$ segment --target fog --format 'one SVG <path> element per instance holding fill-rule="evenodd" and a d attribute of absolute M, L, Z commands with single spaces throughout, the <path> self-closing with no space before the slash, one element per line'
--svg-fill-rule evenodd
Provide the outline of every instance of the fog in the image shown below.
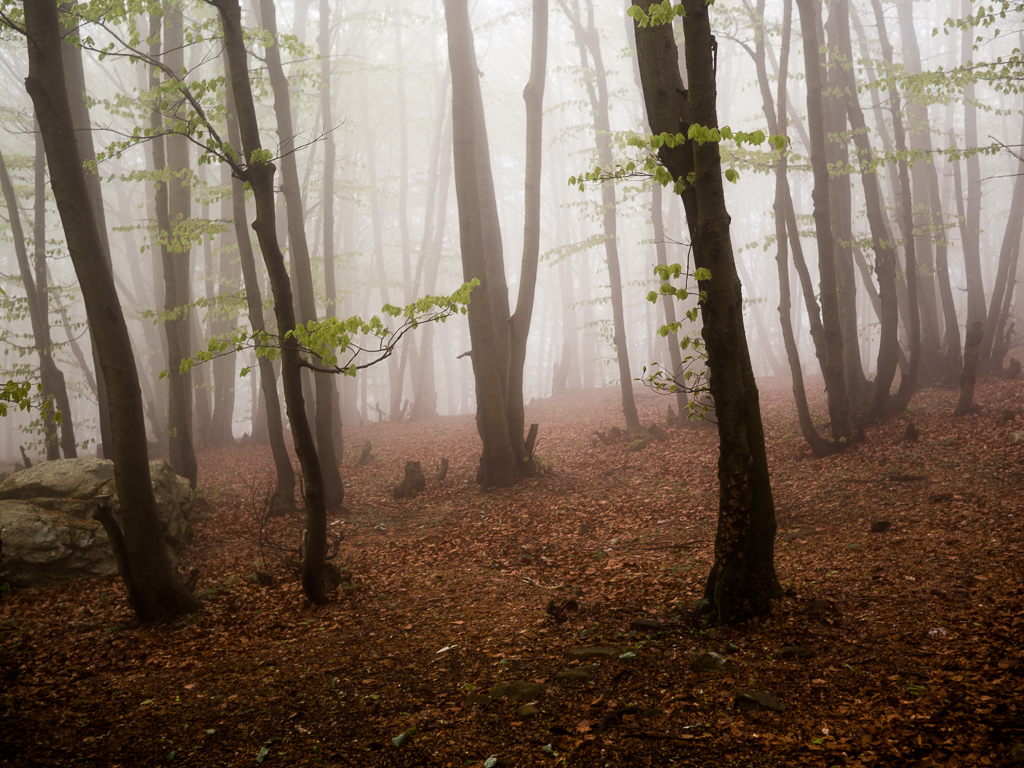
<path fill-rule="evenodd" d="M 452 151 L 452 95 L 445 16 L 442 2 L 322 3 L 278 2 L 277 21 L 295 128 L 294 145 L 318 316 L 370 318 L 386 304 L 404 306 L 425 294 L 452 294 L 464 281 Z M 169 316 L 189 318 L 193 354 L 214 337 L 249 328 L 231 211 L 230 169 L 202 150 L 209 133 L 193 126 L 185 175 L 156 170 L 146 129 L 150 124 L 148 12 L 132 19 L 108 18 L 81 26 L 85 80 L 113 271 L 133 341 L 153 452 L 166 452 L 168 425 L 168 354 L 163 325 Z M 593 15 L 606 76 L 612 143 L 616 164 L 641 157 L 626 139 L 650 132 L 637 70 L 633 24 L 623 3 L 580 4 L 552 2 L 543 111 L 540 260 L 523 380 L 526 403 L 576 389 L 619 385 L 600 184 L 572 187 L 567 180 L 592 170 L 599 160 L 588 85 L 597 87 L 591 56 L 583 67 L 570 14 Z M 980 204 L 978 251 L 987 312 L 1002 250 L 1019 251 L 1021 228 L 1007 232 L 1021 155 L 1020 18 L 963 32 L 945 21 L 963 15 L 959 2 L 914 2 L 912 10 L 921 68 L 933 74 L 974 62 L 1010 61 L 1008 75 L 985 79 L 983 67 L 971 89 L 933 77 L 915 79 L 910 30 L 900 24 L 897 5 L 883 6 L 898 85 L 928 118 L 903 105 L 913 162 L 915 205 L 935 214 L 931 224 L 916 221 L 920 283 L 924 331 L 946 337 L 934 247 L 944 244 L 961 345 L 968 319 L 968 281 L 963 246 L 972 204 Z M 34 113 L 24 85 L 28 67 L 24 36 L 6 26 L 0 44 L 1 150 L 12 180 L 30 255 L 40 247 L 39 217 L 45 212 L 46 284 L 53 355 L 67 382 L 76 441 L 92 454 L 100 441 L 94 369 L 84 305 L 49 188 L 45 207 L 38 200 Z M 514 311 L 524 243 L 526 120 L 523 93 L 530 71 L 532 4 L 485 0 L 470 7 L 510 300 Z M 475 414 L 476 397 L 468 320 L 459 314 L 406 334 L 391 359 L 337 380 L 341 424 Z M 740 173 L 726 190 L 734 250 L 744 295 L 746 336 L 757 377 L 791 377 L 780 330 L 775 214 L 775 165 L 770 149 L 722 143 L 723 165 Z M 640 173 L 617 181 L 615 216 L 631 377 L 669 360 L 663 307 L 646 299 L 658 287 L 650 178 Z M 765 35 L 771 99 L 775 99 L 783 3 L 768 0 L 761 21 L 750 3 L 720 0 L 711 12 L 717 50 L 719 121 L 737 131 L 769 131 L 755 61 L 758 35 Z M 895 150 L 885 149 L 894 131 L 887 91 L 871 86 L 890 69 L 884 62 L 873 7 L 862 0 L 849 5 L 855 76 L 872 146 L 880 157 L 879 181 L 888 215 L 897 221 Z M 253 434 L 259 383 L 254 352 L 246 350 L 193 367 L 195 446 L 207 446 L 218 391 L 234 387 L 229 429 L 236 440 Z M 223 48 L 217 12 L 204 2 L 184 2 L 183 79 L 221 137 L 226 138 Z M 803 55 L 795 8 L 789 67 L 789 183 L 811 281 L 818 284 Z M 39 381 L 39 360 L 7 205 L 0 224 L 3 379 Z M 874 280 L 870 234 L 860 174 L 832 168 L 850 187 L 853 242 L 866 258 L 855 285 L 860 358 L 866 377 L 874 376 L 880 324 L 863 279 Z M 281 146 L 258 9 L 243 1 L 251 79 L 263 144 L 276 154 Z M 12 408 L 0 422 L 0 462 L 21 461 L 20 445 L 34 462 L 46 455 L 38 409 Z M 192 301 L 188 306 L 166 307 L 160 238 L 188 245 Z M 818 364 L 796 270 L 790 263 L 793 325 L 807 386 L 820 388 Z M 681 201 L 668 188 L 661 197 L 668 262 L 693 267 Z M 170 239 L 156 223 L 156 179 L 189 189 L 191 216 L 175 222 Z M 281 194 L 277 228 L 286 256 L 294 256 Z M 328 137 L 334 142 L 333 196 L 323 192 Z M 254 237 L 263 301 L 270 317 L 271 287 Z M 938 199 L 929 199 L 922 169 L 931 162 L 938 174 Z M 325 120 L 321 97 L 323 59 L 329 72 L 331 119 Z M 966 159 L 937 150 L 980 148 L 974 172 Z M 333 251 L 325 252 L 326 206 L 333 212 Z M 830 138 L 855 156 L 850 130 Z M 1015 296 L 1007 304 L 1010 330 L 1021 309 Z M 918 382 L 920 386 L 940 385 L 941 371 Z M 319 38 L 326 23 L 328 44 L 322 60 Z M 215 385 L 214 366 L 227 366 L 227 375 Z M 963 34 L 979 40 L 964 54 Z M 909 349 L 902 318 L 900 344 Z"/>

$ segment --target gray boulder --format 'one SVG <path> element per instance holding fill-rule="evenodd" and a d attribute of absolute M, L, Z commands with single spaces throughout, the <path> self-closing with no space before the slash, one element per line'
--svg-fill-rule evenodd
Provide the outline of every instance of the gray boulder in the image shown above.
<path fill-rule="evenodd" d="M 92 517 L 101 502 L 108 501 L 117 520 L 121 521 L 112 461 L 90 458 L 46 462 L 15 474 L 0 485 L 0 534 L 3 540 L 0 581 L 23 587 L 52 587 L 79 579 L 103 577 L 118 572 L 106 533 Z M 150 470 L 165 542 L 175 564 L 182 551 L 193 539 L 193 531 L 190 519 L 194 495 L 187 480 L 177 476 L 166 461 L 150 461 Z"/>

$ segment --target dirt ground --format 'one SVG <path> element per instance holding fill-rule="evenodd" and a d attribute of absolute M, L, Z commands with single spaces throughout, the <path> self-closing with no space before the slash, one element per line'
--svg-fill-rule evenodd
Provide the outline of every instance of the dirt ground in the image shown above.
<path fill-rule="evenodd" d="M 248 446 L 199 454 L 202 499 L 194 511 L 196 536 L 190 558 L 199 569 L 204 611 L 170 626 L 140 626 L 133 618 L 116 578 L 43 591 L 13 590 L 0 594 L 0 763 L 15 766 L 576 766 L 998 766 L 1024 760 L 1024 536 L 1024 444 L 1011 444 L 1010 433 L 1024 429 L 1024 384 L 995 380 L 982 382 L 976 397 L 988 413 L 954 420 L 955 392 L 927 390 L 914 397 L 913 412 L 867 431 L 867 440 L 828 460 L 813 459 L 799 435 L 787 383 L 760 383 L 778 520 L 777 569 L 787 595 L 764 623 L 727 628 L 707 625 L 693 609 L 711 563 L 717 506 L 716 435 L 707 425 L 670 429 L 667 438 L 632 453 L 625 438 L 597 439 L 622 420 L 615 388 L 531 403 L 527 419 L 539 422 L 541 475 L 506 491 L 483 494 L 473 484 L 479 446 L 472 417 L 346 428 L 346 503 L 330 524 L 341 539 L 338 560 L 354 577 L 322 608 L 305 602 L 290 564 L 303 524 L 298 516 L 259 527 L 274 469 L 267 448 Z M 447 480 L 412 500 L 395 501 L 391 493 L 407 460 L 421 461 L 429 480 L 442 457 L 452 461 Z M 668 400 L 637 388 L 642 420 L 663 423 Z M 355 461 L 365 440 L 372 440 L 374 460 L 362 468 Z M 911 421 L 922 433 L 916 443 L 900 440 Z M 274 575 L 275 585 L 262 584 L 258 572 Z"/>

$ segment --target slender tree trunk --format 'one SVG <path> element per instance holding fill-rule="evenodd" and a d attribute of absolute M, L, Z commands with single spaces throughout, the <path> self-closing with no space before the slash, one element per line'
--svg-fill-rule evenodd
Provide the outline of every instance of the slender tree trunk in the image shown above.
<path fill-rule="evenodd" d="M 526 157 L 524 239 L 523 253 L 516 310 L 509 320 L 510 354 L 506 407 L 510 438 L 522 471 L 528 475 L 533 475 L 533 463 L 525 442 L 525 413 L 523 381 L 528 339 L 534 307 L 540 245 L 541 183 L 543 140 L 543 97 L 545 85 L 548 39 L 548 0 L 533 0 L 533 27 L 530 77 L 522 95 L 526 104 Z"/>
<path fill-rule="evenodd" d="M 613 182 L 604 182 L 601 187 L 605 250 L 609 274 L 613 317 L 613 342 L 615 347 L 622 395 L 622 406 L 628 432 L 638 430 L 641 426 L 634 398 L 631 368 L 629 362 L 622 293 L 622 280 L 617 243 L 616 191 Z M 594 10 L 592 0 L 587 0 L 587 24 L 585 28 L 576 5 L 571 10 L 564 0 L 558 2 L 572 24 L 584 72 L 590 69 L 588 58 L 593 62 L 594 77 L 585 82 L 594 119 L 595 137 L 599 165 L 603 168 L 610 168 L 613 162 L 607 84 L 607 79 L 600 47 L 600 36 L 594 22 Z"/>
<path fill-rule="evenodd" d="M 254 398 L 252 436 L 258 443 L 261 427 L 266 429 L 276 472 L 276 483 L 271 503 L 274 513 L 283 514 L 295 511 L 295 473 L 285 441 L 275 362 L 256 356 L 256 364 L 262 396 L 262 409 L 259 398 Z M 249 323 L 253 331 L 266 330 L 267 326 L 256 264 L 248 227 L 244 183 L 236 174 L 231 177 L 231 210 L 246 298 Z M 242 147 L 242 143 L 228 59 L 225 58 L 226 92 L 226 118 L 229 144 L 233 147 Z"/>
<path fill-rule="evenodd" d="M 237 353 L 231 352 L 213 360 L 213 388 L 215 401 L 211 426 L 207 436 L 208 443 L 215 446 L 234 446 L 233 425 L 233 416 L 236 399 L 237 368 Z M 236 232 L 232 230 L 224 233 L 220 240 L 220 253 L 217 283 L 217 292 L 222 302 L 237 295 L 241 287 L 241 271 Z M 210 325 L 212 335 L 221 336 L 231 331 L 237 321 L 237 314 L 219 306 Z M 221 199 L 221 217 L 225 222 L 233 219 L 233 201 L 231 195 Z M 221 165 L 221 187 L 230 190 L 232 183 L 229 166 Z"/>
<path fill-rule="evenodd" d="M 191 250 L 188 225 L 191 217 L 191 175 L 188 159 L 189 142 L 186 137 L 169 133 L 165 139 L 166 157 L 154 156 L 154 164 L 157 169 L 167 168 L 170 181 L 157 183 L 164 188 L 157 198 L 158 222 L 162 232 L 166 234 L 161 238 L 164 287 L 165 330 L 167 341 L 169 456 L 171 466 L 195 488 L 197 483 L 198 469 L 194 448 L 192 429 L 192 372 L 180 373 L 181 362 L 192 355 L 189 328 L 191 289 Z M 165 63 L 173 72 L 181 72 L 184 66 L 184 20 L 180 5 L 173 1 L 164 3 L 163 20 Z M 158 103 L 154 107 L 154 130 L 163 129 L 163 111 Z M 179 119 L 178 104 L 172 103 L 167 119 L 171 121 Z M 159 46 L 159 37 L 155 34 L 153 21 L 160 22 L 154 15 L 151 19 L 152 46 Z M 154 68 L 154 87 L 158 82 L 158 70 Z M 161 210 L 166 205 L 167 215 L 161 218 Z M 154 152 L 158 152 L 160 141 L 155 141 Z"/>
<path fill-rule="evenodd" d="M 289 239 L 295 267 L 295 280 L 298 290 L 299 317 L 304 324 L 315 323 L 317 319 L 310 259 L 304 224 L 300 186 L 294 152 L 294 133 L 292 125 L 290 96 L 277 41 L 276 12 L 273 0 L 260 0 L 262 23 L 274 42 L 266 48 L 266 62 L 273 90 L 280 146 L 281 182 L 286 201 Z M 336 395 L 332 374 L 317 373 L 313 375 L 316 392 L 316 408 L 315 431 L 317 450 L 323 478 L 326 504 L 331 507 L 340 504 L 344 497 L 344 486 L 340 475 L 333 437 L 333 412 Z"/>
<path fill-rule="evenodd" d="M 312 430 L 306 417 L 301 378 L 302 363 L 297 340 L 288 334 L 297 327 L 290 280 L 277 237 L 274 198 L 274 164 L 257 159 L 263 153 L 247 65 L 240 10 L 237 0 L 213 0 L 222 18 L 224 41 L 245 157 L 250 161 L 241 170 L 252 188 L 256 203 L 256 218 L 253 223 L 270 278 L 281 345 L 282 380 L 294 444 L 304 478 L 303 492 L 306 508 L 306 540 L 301 579 L 304 593 L 310 601 L 320 605 L 328 601 L 327 586 L 325 582 L 327 509 L 323 477 Z"/>
<path fill-rule="evenodd" d="M 808 116 L 814 184 L 813 198 L 819 262 L 821 305 L 826 351 L 826 359 L 822 367 L 828 399 L 832 439 L 838 441 L 848 440 L 854 436 L 847 392 L 847 380 L 844 372 L 843 335 L 840 311 L 835 257 L 833 247 L 836 235 L 832 229 L 829 171 L 827 165 L 825 122 L 823 111 L 823 96 L 824 86 L 819 48 L 820 42 L 820 3 L 816 0 L 797 0 L 803 37 L 807 92 Z"/>
<path fill-rule="evenodd" d="M 967 177 L 967 188 L 963 197 L 957 196 L 958 203 L 966 198 L 966 214 L 960 214 L 962 247 L 966 274 L 968 304 L 966 326 L 970 330 L 976 322 L 986 322 L 985 295 L 981 265 L 980 245 L 982 188 L 979 156 L 974 154 L 966 159 Z M 965 80 L 963 94 L 964 122 L 964 138 L 967 149 L 978 146 L 976 91 L 973 79 L 969 77 Z M 961 31 L 961 65 L 968 68 L 971 64 L 974 39 L 973 27 Z M 961 12 L 965 17 L 971 15 L 974 9 L 972 0 L 961 0 Z"/>
<path fill-rule="evenodd" d="M 82 291 L 107 386 L 116 483 L 123 514 L 126 574 L 134 609 L 141 620 L 168 620 L 199 609 L 199 601 L 185 589 L 173 568 L 163 540 L 150 477 L 142 398 L 131 342 L 97 224 L 79 150 L 61 63 L 61 26 L 55 2 L 41 0 L 25 5 L 25 23 L 28 42 L 29 74 L 25 85 L 33 102 L 46 151 L 53 192 L 63 224 L 67 245 Z"/>
<path fill-rule="evenodd" d="M 45 265 L 34 276 L 28 253 L 15 190 L 2 154 L 0 154 L 0 190 L 5 198 L 17 262 L 25 289 L 30 321 L 40 365 L 41 394 L 48 407 L 61 412 L 61 437 L 59 443 L 56 422 L 51 411 L 43 420 L 45 447 L 47 460 L 58 460 L 63 446 L 66 458 L 74 458 L 76 454 L 73 420 L 63 374 L 52 357 L 52 346 L 48 316 L 48 304 L 46 300 Z M 45 255 L 45 223 L 40 227 L 41 214 L 45 212 L 37 204 L 35 236 L 36 258 L 38 264 L 40 249 Z M 41 168 L 36 162 L 37 188 L 37 201 L 40 193 L 38 182 L 42 180 Z"/>
<path fill-rule="evenodd" d="M 1024 159 L 1019 159 L 1013 183 L 1013 190 L 1009 211 L 1006 222 L 995 279 L 988 312 L 984 326 L 984 336 L 980 346 L 978 368 L 981 373 L 998 373 L 1001 367 L 1001 360 L 995 361 L 992 353 L 999 334 L 999 328 L 1005 324 L 1009 307 L 1009 301 L 1004 302 L 1004 297 L 1012 292 L 1011 264 L 1015 265 L 1020 244 L 1022 226 L 1024 226 Z M 1005 305 L 1007 312 L 1003 310 Z"/>
<path fill-rule="evenodd" d="M 977 411 L 977 407 L 974 403 L 974 394 L 978 370 L 979 355 L 984 333 L 983 322 L 977 321 L 968 332 L 965 343 L 963 368 L 961 373 L 960 394 L 958 404 L 954 411 L 954 417 L 961 417 Z"/>
<path fill-rule="evenodd" d="M 652 182 L 651 217 L 655 243 L 657 265 L 663 267 L 668 265 L 663 217 L 662 188 L 658 182 Z M 680 344 L 677 333 L 673 332 L 667 336 L 669 358 L 671 369 L 671 376 L 674 380 L 683 375 Z M 662 302 L 666 325 L 673 326 L 678 322 L 675 310 L 676 297 L 672 295 L 664 295 Z M 683 418 L 689 401 L 684 387 L 680 386 L 675 390 L 678 418 Z"/>

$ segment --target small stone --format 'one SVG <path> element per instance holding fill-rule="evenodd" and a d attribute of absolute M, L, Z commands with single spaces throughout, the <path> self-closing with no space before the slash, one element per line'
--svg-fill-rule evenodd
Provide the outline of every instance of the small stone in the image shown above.
<path fill-rule="evenodd" d="M 517 708 L 517 716 L 524 719 L 532 717 L 540 713 L 539 708 L 531 704 L 527 704 Z"/>
<path fill-rule="evenodd" d="M 854 543 L 849 543 L 846 547 L 846 549 L 851 550 L 859 550 L 863 547 L 858 543 L 852 542 Z"/>
<path fill-rule="evenodd" d="M 813 658 L 815 655 L 814 651 L 808 648 L 799 646 L 785 646 L 780 649 L 776 655 L 776 659 Z"/>
<path fill-rule="evenodd" d="M 694 655 L 691 661 L 690 667 L 692 671 L 697 672 L 724 673 L 731 673 L 735 672 L 735 666 L 732 662 L 718 654 L 713 652 L 702 652 Z"/>
<path fill-rule="evenodd" d="M 564 652 L 563 657 L 575 660 L 584 660 L 596 658 L 610 658 L 617 657 L 622 653 L 622 649 L 603 646 L 592 646 L 579 649 L 571 649 Z"/>
<path fill-rule="evenodd" d="M 736 707 L 742 711 L 751 711 L 766 710 L 779 712 L 787 710 L 787 706 L 779 702 L 770 694 L 765 692 L 750 690 L 741 690 L 736 692 L 735 701 Z"/>
<path fill-rule="evenodd" d="M 491 704 L 493 700 L 488 694 L 474 693 L 468 694 L 464 701 L 467 706 L 478 705 L 485 706 Z"/>
<path fill-rule="evenodd" d="M 570 668 L 561 671 L 555 674 L 555 679 L 572 680 L 589 680 L 595 677 L 599 668 L 597 665 L 586 665 L 578 667 Z"/>
<path fill-rule="evenodd" d="M 588 535 L 591 531 L 590 526 L 586 523 L 581 523 L 578 529 L 578 535 Z"/>
<path fill-rule="evenodd" d="M 892 526 L 891 522 L 887 521 L 873 521 L 871 524 L 870 529 L 872 533 L 882 533 L 888 531 Z"/>
<path fill-rule="evenodd" d="M 815 535 L 818 532 L 812 528 L 804 528 L 784 535 L 781 539 L 781 544 L 790 544 L 798 539 L 805 538 Z"/>
<path fill-rule="evenodd" d="M 1008 442 L 1011 444 L 1019 444 L 1024 443 L 1024 430 L 1018 430 L 1010 433 L 1008 437 Z"/>
<path fill-rule="evenodd" d="M 634 440 L 629 444 L 628 449 L 631 452 L 638 452 L 644 450 L 648 444 L 648 440 L 641 438 L 639 438 Z"/>
<path fill-rule="evenodd" d="M 519 680 L 498 684 L 488 691 L 487 697 L 490 699 L 505 698 L 513 702 L 528 702 L 536 700 L 545 690 L 545 686 L 541 683 Z"/>
<path fill-rule="evenodd" d="M 831 601 L 821 598 L 816 598 L 810 602 L 809 610 L 813 613 L 822 613 L 831 610 L 833 606 Z"/>
<path fill-rule="evenodd" d="M 647 632 L 660 630 L 661 624 L 660 620 L 653 618 L 642 618 L 631 621 L 630 629 L 635 631 L 642 632 L 647 631 Z"/>

